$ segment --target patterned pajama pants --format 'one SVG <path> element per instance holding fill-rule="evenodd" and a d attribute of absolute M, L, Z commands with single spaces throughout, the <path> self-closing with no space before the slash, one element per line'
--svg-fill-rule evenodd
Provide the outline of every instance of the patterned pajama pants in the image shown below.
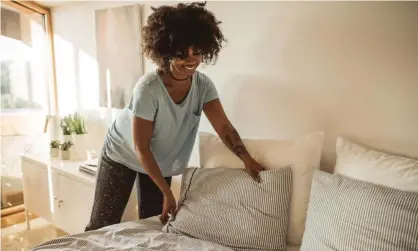
<path fill-rule="evenodd" d="M 90 221 L 86 227 L 85 231 L 95 230 L 110 225 L 120 223 L 123 214 L 131 193 L 134 183 L 136 183 L 138 200 L 139 214 L 140 219 L 156 216 L 161 214 L 163 205 L 163 195 L 160 190 L 148 175 L 137 172 L 123 165 L 112 160 L 106 155 L 105 151 L 103 151 L 99 161 L 94 200 Z M 166 180 L 169 185 L 171 185 L 171 177 L 167 177 Z"/>

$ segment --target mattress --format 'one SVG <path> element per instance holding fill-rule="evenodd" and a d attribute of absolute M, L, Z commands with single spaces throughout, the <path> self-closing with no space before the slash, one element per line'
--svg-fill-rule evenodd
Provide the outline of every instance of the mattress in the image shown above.
<path fill-rule="evenodd" d="M 100 251 L 119 250 L 123 251 L 132 250 L 140 251 L 151 250 L 157 250 L 166 251 L 171 250 L 194 251 L 198 250 L 205 251 L 233 251 L 232 249 L 213 243 L 180 235 L 166 233 L 162 231 L 162 225 L 157 217 L 131 222 L 126 222 L 109 226 L 93 231 L 65 236 L 43 243 L 30 250 L 48 251 L 69 250 L 91 250 Z M 287 251 L 299 251 L 299 246 L 289 246 Z"/>

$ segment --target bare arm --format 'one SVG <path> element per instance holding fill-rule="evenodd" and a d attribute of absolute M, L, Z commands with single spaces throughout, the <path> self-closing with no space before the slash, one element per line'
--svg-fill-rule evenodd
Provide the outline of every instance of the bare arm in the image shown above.
<path fill-rule="evenodd" d="M 171 196 L 172 194 L 170 187 L 165 180 L 159 167 L 150 149 L 150 144 L 152 136 L 154 124 L 153 122 L 134 116 L 133 121 L 133 138 L 135 150 L 138 156 L 139 156 L 139 160 L 145 170 L 150 177 L 159 188 L 165 196 Z"/>
<path fill-rule="evenodd" d="M 219 136 L 227 147 L 237 156 L 242 160 L 244 164 L 246 169 L 249 173 L 257 182 L 261 182 L 260 178 L 259 173 L 265 169 L 251 157 L 246 148 L 242 140 L 237 131 L 233 126 L 227 117 L 225 113 L 221 103 L 219 99 L 216 99 L 205 104 L 203 108 L 205 114 Z"/>
<path fill-rule="evenodd" d="M 244 145 L 242 140 L 237 131 L 233 126 L 227 117 L 225 113 L 221 103 L 219 99 L 216 99 L 205 104 L 203 108 L 205 114 L 219 136 L 227 147 L 247 165 L 252 161 L 252 159 Z"/>

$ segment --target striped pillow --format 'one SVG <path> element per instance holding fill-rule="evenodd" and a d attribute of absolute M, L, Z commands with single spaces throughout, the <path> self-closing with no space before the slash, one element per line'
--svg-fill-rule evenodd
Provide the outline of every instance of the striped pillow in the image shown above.
<path fill-rule="evenodd" d="M 291 168 L 286 168 L 260 172 L 262 183 L 256 183 L 244 169 L 217 168 L 209 169 L 192 168 L 187 170 L 183 176 L 182 193 L 179 202 L 179 208 L 175 219 L 169 221 L 164 230 L 171 233 L 180 234 L 216 243 L 237 250 L 285 250 L 289 213 L 291 182 Z"/>
<path fill-rule="evenodd" d="M 354 180 L 338 175 L 329 174 L 318 170 L 314 174 L 308 210 L 304 236 L 300 250 L 319 251 L 336 250 L 341 251 L 350 250 L 409 251 L 418 250 L 418 193 L 397 190 L 361 181 Z"/>

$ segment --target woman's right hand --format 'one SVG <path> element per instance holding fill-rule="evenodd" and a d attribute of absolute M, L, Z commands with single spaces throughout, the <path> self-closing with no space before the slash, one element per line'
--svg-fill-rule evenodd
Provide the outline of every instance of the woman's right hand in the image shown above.
<path fill-rule="evenodd" d="M 169 218 L 169 214 L 170 214 L 174 217 L 175 216 L 177 205 L 174 196 L 171 191 L 168 194 L 164 195 L 163 208 L 163 209 L 162 213 L 160 217 L 160 221 L 165 225 L 167 222 Z"/>

